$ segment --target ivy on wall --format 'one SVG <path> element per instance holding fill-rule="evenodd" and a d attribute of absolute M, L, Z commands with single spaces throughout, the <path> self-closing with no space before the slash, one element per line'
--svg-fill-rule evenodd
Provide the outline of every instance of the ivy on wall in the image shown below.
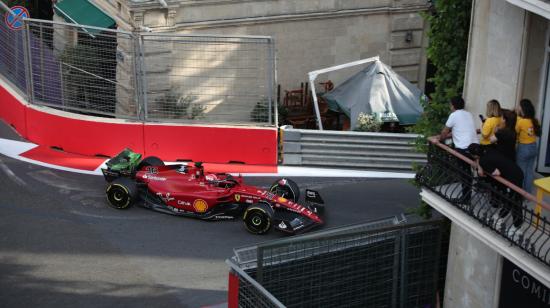
<path fill-rule="evenodd" d="M 448 102 L 453 96 L 462 95 L 465 72 L 471 10 L 471 0 L 432 0 L 432 6 L 428 13 L 423 14 L 424 19 L 430 24 L 428 32 L 429 44 L 427 51 L 428 58 L 435 67 L 436 71 L 433 77 L 428 80 L 435 85 L 435 91 L 429 94 L 430 100 L 423 103 L 424 113 L 412 130 L 416 133 L 424 136 L 417 143 L 419 150 L 425 152 L 426 137 L 436 135 L 441 131 L 450 111 Z"/>
<path fill-rule="evenodd" d="M 464 81 L 472 4 L 472 0 L 431 0 L 432 5 L 429 11 L 422 16 L 429 24 L 428 37 L 430 42 L 426 52 L 429 60 L 436 68 L 434 76 L 427 81 L 434 83 L 435 89 L 433 93 L 427 93 L 431 99 L 422 102 L 424 109 L 424 113 L 411 131 L 421 136 L 416 141 L 417 151 L 427 153 L 427 137 L 439 134 L 450 112 L 449 101 L 452 97 L 462 95 Z M 431 207 L 423 202 L 414 210 L 419 216 L 427 218 L 431 217 Z"/>

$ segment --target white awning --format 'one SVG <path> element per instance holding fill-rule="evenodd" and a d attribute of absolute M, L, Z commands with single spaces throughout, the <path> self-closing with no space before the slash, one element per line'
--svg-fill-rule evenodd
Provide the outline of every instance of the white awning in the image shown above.
<path fill-rule="evenodd" d="M 534 13 L 544 17 L 550 20 L 550 1 L 546 0 L 508 0 L 506 1 L 514 5 L 522 8 L 526 10 Z"/>

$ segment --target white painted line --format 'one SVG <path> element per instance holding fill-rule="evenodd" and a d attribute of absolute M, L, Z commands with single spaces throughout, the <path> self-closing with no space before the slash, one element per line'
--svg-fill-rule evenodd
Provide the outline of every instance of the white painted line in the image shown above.
<path fill-rule="evenodd" d="M 345 178 L 385 178 L 408 179 L 414 178 L 415 173 L 406 173 L 359 170 L 343 169 L 321 168 L 286 166 L 278 166 L 276 173 L 231 173 L 235 175 L 241 174 L 248 177 L 322 177 Z M 101 169 L 106 167 L 105 163 L 107 159 L 97 168 L 92 171 L 65 167 L 46 163 L 20 156 L 22 154 L 36 147 L 36 144 L 29 143 L 5 139 L 0 138 L 0 154 L 22 161 L 54 169 L 84 174 L 97 175 L 102 175 Z M 179 162 L 166 162 L 167 165 L 180 164 L 188 164 Z"/>
<path fill-rule="evenodd" d="M 10 179 L 11 179 L 16 183 L 21 186 L 25 186 L 27 185 L 25 181 L 20 178 L 6 165 L 1 161 L 0 162 L 0 169 L 6 173 Z"/>
<path fill-rule="evenodd" d="M 102 175 L 100 168 L 93 171 L 71 168 L 50 164 L 35 160 L 20 156 L 22 154 L 38 146 L 38 145 L 31 143 L 23 142 L 12 140 L 0 138 L 0 154 L 4 155 L 11 158 L 41 166 L 54 169 L 78 173 L 96 175 Z"/>

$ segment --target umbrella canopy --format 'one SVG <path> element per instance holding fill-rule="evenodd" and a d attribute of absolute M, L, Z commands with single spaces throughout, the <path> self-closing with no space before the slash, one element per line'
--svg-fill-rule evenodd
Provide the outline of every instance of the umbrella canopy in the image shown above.
<path fill-rule="evenodd" d="M 362 112 L 368 114 L 376 113 L 383 121 L 393 121 L 398 120 L 401 125 L 415 124 L 423 111 L 420 101 L 423 94 L 421 90 L 396 73 L 388 66 L 378 60 L 371 63 L 364 69 L 354 75 L 331 91 L 323 95 L 331 110 L 345 113 L 350 119 L 351 129 L 355 129 L 358 116 Z"/>

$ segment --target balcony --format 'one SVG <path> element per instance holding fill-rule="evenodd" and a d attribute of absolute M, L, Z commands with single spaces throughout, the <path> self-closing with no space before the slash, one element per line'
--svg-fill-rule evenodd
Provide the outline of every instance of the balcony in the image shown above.
<path fill-rule="evenodd" d="M 550 19 L 550 1 L 548 0 L 507 0 L 507 2 L 524 9 L 544 17 L 548 19 Z"/>
<path fill-rule="evenodd" d="M 492 176 L 480 177 L 477 173 L 475 162 L 471 160 L 438 141 L 437 138 L 430 138 L 427 164 L 418 172 L 416 179 L 422 188 L 421 194 L 423 201 L 427 203 L 491 248 L 525 270 L 545 284 L 550 286 L 550 221 L 544 214 L 550 212 L 550 206 L 545 203 L 540 204 L 542 209 L 541 214 L 535 211 L 536 198 L 499 176 Z M 516 207 L 516 216 L 523 215 L 523 226 L 516 232 L 512 226 L 512 212 Z M 471 191 L 470 201 L 461 200 L 462 190 Z M 499 222 L 499 212 L 503 209 L 507 209 L 511 212 Z"/>

